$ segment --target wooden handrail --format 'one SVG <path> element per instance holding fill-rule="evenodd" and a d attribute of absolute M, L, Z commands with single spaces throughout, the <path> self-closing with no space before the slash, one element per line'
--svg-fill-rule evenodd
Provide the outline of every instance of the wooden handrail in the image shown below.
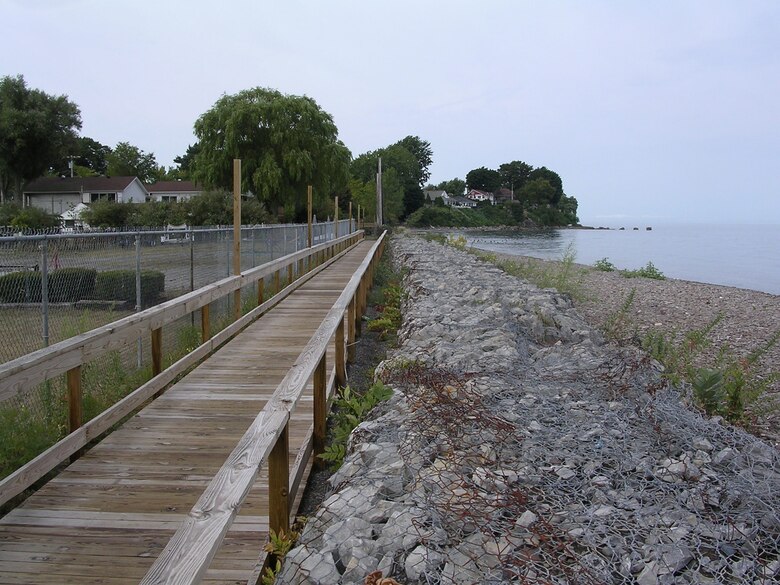
<path fill-rule="evenodd" d="M 356 232 L 347 236 L 296 252 L 246 271 L 240 275 L 228 277 L 168 301 L 79 335 L 75 336 L 0 365 L 0 402 L 10 399 L 26 389 L 65 373 L 71 369 L 147 334 L 245 286 L 275 273 L 300 259 L 318 254 L 342 241 L 357 239 L 362 233 Z"/>
<path fill-rule="evenodd" d="M 138 335 L 153 331 L 169 321 L 166 315 L 173 310 L 179 311 L 182 305 L 193 311 L 208 305 L 198 298 L 199 291 L 204 291 L 210 301 L 220 297 L 210 296 L 216 287 L 224 296 L 237 289 L 231 288 L 234 282 L 252 283 L 248 277 L 260 279 L 292 262 L 317 254 L 332 246 L 357 242 L 363 233 L 357 232 L 339 240 L 335 240 L 284 257 L 188 294 L 181 297 L 60 343 L 0 366 L 0 396 L 5 389 L 11 397 L 33 385 L 79 368 L 86 358 L 80 356 L 96 357 L 99 339 L 108 342 L 103 352 L 118 348 L 118 338 L 134 342 Z M 294 282 L 212 337 L 204 340 L 201 345 L 121 400 L 79 428 L 73 428 L 69 435 L 5 478 L 0 483 L 0 506 L 13 498 L 68 458 L 160 392 L 186 370 L 199 362 L 245 327 L 335 260 L 335 258 L 314 268 Z"/>
<path fill-rule="evenodd" d="M 190 512 L 185 520 L 142 580 L 140 585 L 194 585 L 200 582 L 252 486 L 262 466 L 267 460 L 278 438 L 284 436 L 284 430 L 305 388 L 320 364 L 332 336 L 343 319 L 352 300 L 367 283 L 372 273 L 372 268 L 384 245 L 385 232 L 378 239 L 322 322 L 271 397 Z M 284 515 L 289 516 L 289 511 L 271 510 L 268 517 Z M 269 478 L 269 483 L 286 484 L 288 478 Z M 289 500 L 295 499 L 295 493 L 290 493 Z"/>

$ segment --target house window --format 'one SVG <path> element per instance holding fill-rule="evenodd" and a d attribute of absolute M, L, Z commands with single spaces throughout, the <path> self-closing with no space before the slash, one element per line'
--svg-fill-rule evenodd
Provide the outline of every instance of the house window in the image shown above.
<path fill-rule="evenodd" d="M 164 196 L 161 196 L 161 202 L 176 202 L 177 200 L 177 196 L 166 195 L 162 195 Z"/>
<path fill-rule="evenodd" d="M 101 201 L 105 201 L 116 202 L 116 193 L 90 193 L 90 201 L 92 202 Z"/>

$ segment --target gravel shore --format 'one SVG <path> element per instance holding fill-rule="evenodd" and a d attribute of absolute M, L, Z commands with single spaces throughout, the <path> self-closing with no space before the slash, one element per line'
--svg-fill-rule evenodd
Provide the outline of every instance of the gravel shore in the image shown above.
<path fill-rule="evenodd" d="M 769 340 L 780 328 L 780 296 L 751 290 L 674 279 L 658 280 L 643 278 L 626 278 L 617 272 L 603 272 L 584 265 L 578 265 L 581 269 L 580 277 L 584 294 L 581 300 L 574 300 L 575 307 L 592 326 L 602 330 L 609 319 L 619 311 L 632 291 L 635 290 L 634 299 L 627 312 L 626 337 L 639 341 L 650 331 L 676 332 L 680 334 L 705 327 L 722 312 L 723 318 L 709 336 L 713 344 L 701 357 L 700 366 L 713 365 L 720 348 L 726 345 L 738 356 L 745 356 Z M 774 382 L 767 400 L 759 400 L 753 410 L 756 417 L 755 432 L 775 444 L 780 444 L 780 415 L 774 403 L 780 399 L 780 382 Z M 761 360 L 757 370 L 762 376 L 780 370 L 780 344 L 776 344 Z M 551 265 L 558 263 L 519 256 L 500 254 L 499 259 L 521 260 Z"/>

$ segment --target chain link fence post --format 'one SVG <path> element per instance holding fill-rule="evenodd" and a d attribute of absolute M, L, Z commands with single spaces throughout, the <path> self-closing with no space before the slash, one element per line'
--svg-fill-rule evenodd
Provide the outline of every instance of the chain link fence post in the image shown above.
<path fill-rule="evenodd" d="M 49 298 L 48 265 L 48 242 L 45 236 L 40 246 L 41 254 L 41 301 L 42 323 L 43 347 L 48 347 L 49 343 Z"/>
<path fill-rule="evenodd" d="M 136 264 L 135 271 L 136 306 L 135 308 L 137 313 L 141 311 L 142 298 L 141 293 L 141 239 L 140 232 L 137 232 L 135 236 L 135 256 Z M 143 359 L 142 352 L 142 340 L 140 336 L 137 341 L 137 366 L 139 370 L 142 366 Z"/>

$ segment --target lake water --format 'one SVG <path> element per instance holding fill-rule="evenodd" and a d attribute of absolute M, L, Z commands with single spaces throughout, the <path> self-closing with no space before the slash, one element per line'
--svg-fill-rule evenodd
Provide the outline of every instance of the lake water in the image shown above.
<path fill-rule="evenodd" d="M 637 232 L 632 226 L 624 230 L 588 230 L 554 229 L 531 232 L 494 232 L 460 231 L 472 246 L 485 250 L 555 260 L 561 259 L 569 247 L 576 253 L 576 262 L 591 265 L 598 260 L 607 257 L 618 269 L 637 269 L 651 262 L 668 277 L 693 281 L 718 284 L 780 294 L 780 226 L 745 226 L 668 225 L 655 227 L 649 232 L 642 225 Z"/>

